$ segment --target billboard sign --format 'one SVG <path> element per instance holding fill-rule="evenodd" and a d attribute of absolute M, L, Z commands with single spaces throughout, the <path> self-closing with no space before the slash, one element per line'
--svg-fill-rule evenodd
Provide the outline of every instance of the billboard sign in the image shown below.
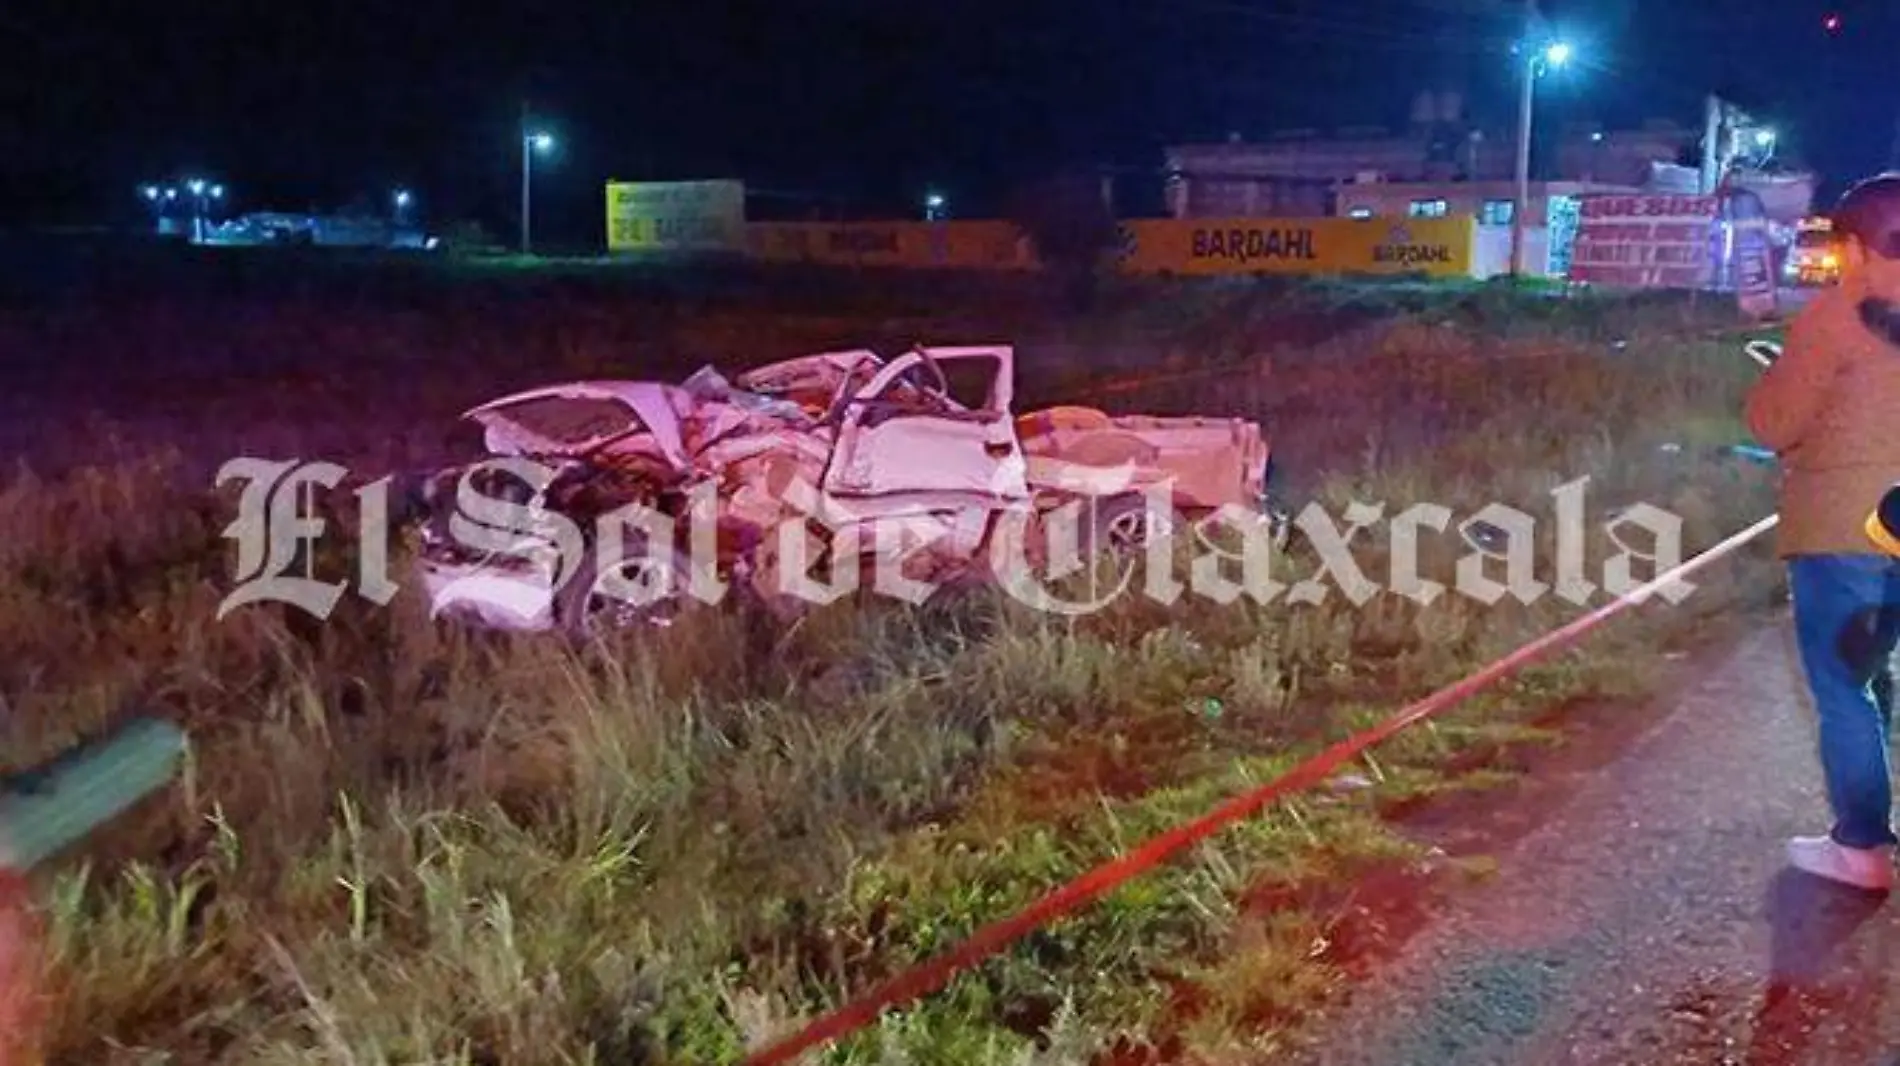
<path fill-rule="evenodd" d="M 1747 316 L 1758 319 L 1770 317 L 1778 311 L 1777 286 L 1770 247 L 1767 211 L 1760 197 L 1749 189 L 1733 189 L 1728 198 L 1728 213 L 1731 230 L 1730 248 L 1731 266 L 1739 308 Z"/>
<path fill-rule="evenodd" d="M 1716 268 L 1712 240 L 1717 223 L 1718 197 L 1712 196 L 1657 194 L 1595 194 L 1579 197 L 1578 226 L 1568 276 L 1573 281 L 1618 288 L 1655 289 L 1705 289 L 1713 283 Z"/>
<path fill-rule="evenodd" d="M 1264 273 L 1324 275 L 1423 275 L 1437 277 L 1468 277 L 1472 270 L 1475 227 L 1471 217 L 1429 219 L 1267 218 L 1152 220 L 1133 221 L 1123 224 L 1120 251 L 1121 269 L 1127 273 L 1195 276 Z"/>
<path fill-rule="evenodd" d="M 610 252 L 664 252 L 741 253 L 746 248 L 744 183 L 735 179 L 679 182 L 609 182 L 606 188 L 607 247 Z"/>
<path fill-rule="evenodd" d="M 861 267 L 1033 269 L 1038 265 L 1028 239 L 1011 223 L 1000 221 L 954 221 L 932 222 L 907 221 L 903 222 L 839 223 L 767 222 L 747 226 L 749 253 L 763 261 Z"/>

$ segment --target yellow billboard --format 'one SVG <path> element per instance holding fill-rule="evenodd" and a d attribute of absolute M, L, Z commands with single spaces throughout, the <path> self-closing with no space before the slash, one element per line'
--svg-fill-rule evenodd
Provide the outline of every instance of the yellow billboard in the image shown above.
<path fill-rule="evenodd" d="M 708 252 L 739 253 L 746 247 L 744 182 L 733 180 L 675 182 L 609 182 L 606 187 L 607 248 L 611 252 Z"/>
<path fill-rule="evenodd" d="M 747 226 L 748 253 L 761 261 L 863 267 L 1007 269 L 1033 269 L 1038 265 L 1029 242 L 1012 223 L 1004 221 L 906 221 L 854 223 L 752 223 Z"/>
<path fill-rule="evenodd" d="M 1425 275 L 1435 277 L 1470 277 L 1473 269 L 1474 222 L 1470 217 L 1429 219 L 1358 219 L 1336 218 L 1282 219 L 1251 218 L 1231 219 L 1138 220 L 1122 224 L 1118 266 L 1125 273 L 1197 276 L 1264 273 L 1329 275 Z"/>

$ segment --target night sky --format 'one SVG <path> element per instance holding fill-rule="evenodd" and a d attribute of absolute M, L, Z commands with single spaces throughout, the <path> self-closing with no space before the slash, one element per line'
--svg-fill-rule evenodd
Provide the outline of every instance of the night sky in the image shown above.
<path fill-rule="evenodd" d="M 197 172 L 230 185 L 239 208 L 337 206 L 357 197 L 381 207 L 392 187 L 413 187 L 432 221 L 479 215 L 506 233 L 518 188 L 520 107 L 528 99 L 561 143 L 537 173 L 537 216 L 550 237 L 597 238 L 603 179 L 740 176 L 760 190 L 840 200 L 862 211 L 913 211 L 927 186 L 942 187 L 959 214 L 992 212 L 1013 183 L 1073 165 L 1158 166 L 1161 144 L 1292 126 L 1404 122 L 1413 91 L 1432 85 L 1465 87 L 1476 111 L 1507 125 L 1515 109 L 1508 45 L 1521 24 L 1520 6 L 1495 0 L 1070 0 L 940 0 L 933 5 L 871 0 L 695 0 L 514 4 L 475 0 L 304 5 L 285 0 L 149 5 L 72 0 L 13 0 L 0 14 L 0 208 L 8 221 L 83 222 L 136 213 L 135 185 Z M 1546 12 L 1576 43 L 1583 62 L 1540 90 L 1539 122 L 1547 129 L 1570 117 L 1627 123 L 1652 114 L 1695 123 L 1702 93 L 1721 88 L 1786 126 L 1788 141 L 1837 182 L 1893 163 L 1900 99 L 1900 3 L 1881 0 L 1546 0 Z M 1838 34 L 1822 28 L 1828 12 L 1843 18 Z"/>

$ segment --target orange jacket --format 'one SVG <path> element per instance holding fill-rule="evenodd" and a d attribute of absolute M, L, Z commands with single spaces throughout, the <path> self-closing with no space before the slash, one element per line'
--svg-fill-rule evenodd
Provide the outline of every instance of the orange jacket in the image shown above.
<path fill-rule="evenodd" d="M 1868 554 L 1867 515 L 1900 477 L 1900 312 L 1884 311 L 1843 286 L 1823 290 L 1791 324 L 1783 354 L 1764 374 L 1746 399 L 1746 420 L 1757 441 L 1776 452 L 1782 464 L 1780 554 Z"/>

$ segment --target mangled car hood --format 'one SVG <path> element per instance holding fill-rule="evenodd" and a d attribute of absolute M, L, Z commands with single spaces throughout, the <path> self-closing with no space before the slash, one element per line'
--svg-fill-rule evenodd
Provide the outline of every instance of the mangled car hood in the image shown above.
<path fill-rule="evenodd" d="M 463 417 L 483 426 L 485 447 L 491 454 L 505 456 L 583 456 L 624 443 L 652 453 L 676 468 L 688 465 L 679 412 L 691 408 L 691 398 L 679 387 L 654 382 L 610 381 L 566 382 L 503 397 L 467 411 Z"/>
<path fill-rule="evenodd" d="M 492 455 L 615 460 L 644 457 L 682 474 L 715 459 L 713 467 L 754 452 L 824 433 L 818 421 L 833 398 L 855 381 L 874 375 L 884 364 L 874 352 L 859 350 L 823 353 L 765 365 L 740 375 L 738 387 L 707 365 L 678 385 L 638 380 L 592 380 L 555 384 L 501 397 L 465 412 L 463 417 L 482 427 L 484 448 Z"/>

